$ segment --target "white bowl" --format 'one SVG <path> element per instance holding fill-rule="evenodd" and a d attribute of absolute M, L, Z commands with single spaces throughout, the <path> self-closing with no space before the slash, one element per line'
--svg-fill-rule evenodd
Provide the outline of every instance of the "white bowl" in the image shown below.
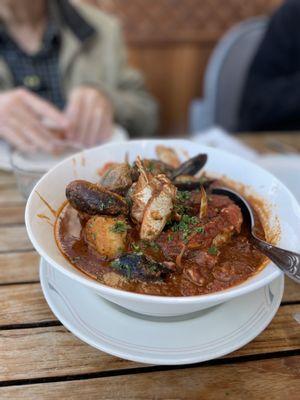
<path fill-rule="evenodd" d="M 137 155 L 148 158 L 156 158 L 155 148 L 159 143 L 175 148 L 184 160 L 186 152 L 191 156 L 201 152 L 208 153 L 208 161 L 205 169 L 211 173 L 220 175 L 224 174 L 236 181 L 250 186 L 251 190 L 271 204 L 269 223 L 271 227 L 278 229 L 278 221 L 280 226 L 281 237 L 278 243 L 281 247 L 296 251 L 300 250 L 300 207 L 290 191 L 276 178 L 268 172 L 252 163 L 226 152 L 203 146 L 187 140 L 141 140 L 122 143 L 107 144 L 77 154 L 63 161 L 52 169 L 37 183 L 28 200 L 25 213 L 26 226 L 30 238 L 34 246 L 41 256 L 55 268 L 75 280 L 88 287 L 96 293 L 110 301 L 138 313 L 156 316 L 173 316 L 187 314 L 207 308 L 253 291 L 269 283 L 281 274 L 280 270 L 271 262 L 260 272 L 243 283 L 232 288 L 211 294 L 186 297 L 164 297 L 138 294 L 115 289 L 97 282 L 76 269 L 66 260 L 57 247 L 54 237 L 53 228 L 45 219 L 41 219 L 38 215 L 43 214 L 55 219 L 48 208 L 38 195 L 37 191 L 55 210 L 59 208 L 65 199 L 65 188 L 70 181 L 80 178 L 94 182 L 98 180 L 97 171 L 103 164 L 109 161 L 122 161 L 128 152 L 130 161 L 134 161 Z"/>

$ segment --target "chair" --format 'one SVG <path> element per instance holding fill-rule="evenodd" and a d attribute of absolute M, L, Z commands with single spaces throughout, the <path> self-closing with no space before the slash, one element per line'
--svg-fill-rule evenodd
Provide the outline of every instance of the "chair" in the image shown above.
<path fill-rule="evenodd" d="M 230 132 L 236 131 L 238 119 L 238 109 L 241 95 L 246 75 L 250 64 L 261 39 L 265 32 L 268 21 L 267 17 L 259 17 L 250 19 L 238 24 L 228 31 L 216 46 L 210 59 L 205 73 L 204 84 L 204 99 L 194 99 L 190 105 L 189 116 L 189 127 L 192 134 L 208 128 L 214 125 L 218 125 Z"/>

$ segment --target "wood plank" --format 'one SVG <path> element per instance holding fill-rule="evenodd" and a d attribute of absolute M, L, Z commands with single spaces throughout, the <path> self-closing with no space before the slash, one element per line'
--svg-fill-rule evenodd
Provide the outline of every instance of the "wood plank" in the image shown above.
<path fill-rule="evenodd" d="M 35 323 L 39 323 L 51 320 L 57 320 L 50 310 L 43 296 L 39 283 L 34 284 L 15 285 L 3 286 L 0 287 L 0 325 Z"/>
<path fill-rule="evenodd" d="M 17 205 L 15 206 L 1 206 L 0 209 L 0 225 L 7 224 L 24 224 L 24 213 L 25 209 L 24 205 Z"/>
<path fill-rule="evenodd" d="M 300 302 L 300 288 L 299 284 L 298 284 L 287 277 L 285 279 L 285 287 L 284 291 L 283 300 L 285 302 L 296 302 L 296 301 Z"/>
<path fill-rule="evenodd" d="M 15 184 L 16 186 L 16 179 L 13 173 L 11 172 L 7 172 L 0 170 L 0 185 L 9 183 L 11 184 Z"/>
<path fill-rule="evenodd" d="M 5 205 L 24 205 L 25 201 L 15 185 L 16 184 L 7 184 L 9 185 L 4 185 L 1 187 L 0 194 L 0 206 Z"/>
<path fill-rule="evenodd" d="M 1 306 L 0 311 L 0 325 L 41 322 L 47 320 L 53 320 L 54 317 L 49 312 L 48 306 L 44 299 L 41 288 L 39 283 L 29 283 L 31 284 L 2 286 L 0 288 L 0 302 Z M 37 278 L 37 269 L 39 261 L 37 254 L 31 252 L 27 254 L 22 252 L 20 256 L 19 255 L 10 254 L 2 258 L 3 265 L 5 259 L 12 260 L 11 277 L 2 272 L 3 276 L 3 279 L 14 279 L 18 272 L 18 269 L 22 269 L 22 257 L 24 257 L 24 265 L 26 265 L 28 260 L 32 268 L 26 267 L 31 275 Z M 300 312 L 300 304 L 295 304 L 291 309 L 290 306 L 281 307 L 278 314 L 287 317 L 294 312 Z M 25 279 L 26 272 L 22 270 L 20 279 Z M 1 265 L 1 254 L 0 257 L 0 276 L 3 269 Z M 286 321 L 280 321 L 284 327 L 285 325 Z M 36 275 L 33 275 L 33 269 L 35 267 Z"/>
<path fill-rule="evenodd" d="M 275 148 L 277 147 L 272 146 L 272 142 L 276 141 L 286 145 L 294 149 L 295 152 L 300 151 L 300 134 L 294 133 L 290 134 L 286 132 L 287 133 L 273 132 L 262 132 L 260 133 L 247 133 L 239 134 L 238 138 L 244 142 L 244 143 L 262 153 L 276 153 Z"/>
<path fill-rule="evenodd" d="M 285 398 L 291 400 L 299 400 L 300 382 L 300 356 L 287 357 L 216 366 L 203 366 L 192 368 L 144 373 L 120 376 L 88 379 L 65 382 L 57 382 L 20 386 L 4 387 L 0 389 L 0 397 L 4 400 L 13 398 L 15 400 L 27 398 L 32 400 L 39 399 L 49 400 L 71 398 L 75 400 L 87 399 L 91 400 L 108 399 L 138 400 L 143 399 L 170 399 L 193 400 L 203 399 L 208 400 L 238 399 L 261 400 L 269 399 L 278 400 Z"/>
<path fill-rule="evenodd" d="M 129 368 L 138 364 L 117 359 L 111 356 L 106 355 L 82 342 L 61 326 L 48 326 L 37 328 L 5 330 L 0 331 L 0 360 L 0 380 L 32 379 L 53 376 L 75 375 L 82 373 L 90 373 L 109 370 L 116 368 Z M 300 324 L 292 317 L 295 313 L 300 311 L 300 306 L 292 305 L 281 308 L 271 324 L 260 336 L 246 346 L 225 357 L 229 358 L 237 358 L 250 355 L 299 350 L 300 346 Z M 29 319 L 27 315 L 22 318 L 21 311 L 17 322 Z M 39 317 L 37 310 L 33 317 Z M 46 318 L 52 318 L 49 313 Z"/>
<path fill-rule="evenodd" d="M 28 238 L 25 226 L 14 226 L 6 227 L 8 226 L 0 227 L 0 251 L 10 252 L 31 249 L 34 248 Z"/>
<path fill-rule="evenodd" d="M 1 359 L 0 368 L 0 381 L 32 378 L 36 377 L 73 375 L 82 373 L 113 370 L 123 368 L 136 367 L 138 364 L 114 357 L 97 350 L 85 344 L 70 333 L 62 326 L 57 326 L 53 327 L 49 327 L 29 329 L 23 329 L 0 331 L 0 339 L 2 344 L 0 348 Z"/>
<path fill-rule="evenodd" d="M 29 252 L 20 252 L 14 253 L 0 254 L 0 284 L 38 281 L 39 279 L 38 270 L 40 257 L 34 250 Z"/>

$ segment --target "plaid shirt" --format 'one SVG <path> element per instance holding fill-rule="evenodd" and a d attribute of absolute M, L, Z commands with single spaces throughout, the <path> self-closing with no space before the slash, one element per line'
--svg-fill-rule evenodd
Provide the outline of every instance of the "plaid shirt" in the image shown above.
<path fill-rule="evenodd" d="M 77 12 L 67 1 L 61 0 L 49 0 L 49 21 L 43 39 L 40 51 L 33 55 L 26 54 L 14 41 L 5 30 L 4 26 L 0 24 L 0 55 L 8 65 L 13 78 L 15 87 L 23 86 L 62 109 L 65 104 L 65 98 L 61 84 L 61 78 L 59 68 L 59 55 L 61 42 L 60 33 L 60 23 L 66 24 L 72 30 L 79 40 L 83 40 L 94 33 L 93 29 Z"/>

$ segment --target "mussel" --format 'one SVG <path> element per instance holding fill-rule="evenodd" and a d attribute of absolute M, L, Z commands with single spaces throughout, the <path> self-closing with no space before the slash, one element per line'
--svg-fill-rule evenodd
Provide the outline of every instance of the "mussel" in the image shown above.
<path fill-rule="evenodd" d="M 181 176 L 179 177 L 173 181 L 173 183 L 177 188 L 178 190 L 183 191 L 191 191 L 199 189 L 202 185 L 206 190 L 210 188 L 210 186 L 217 180 L 211 179 L 206 179 L 202 177 L 198 178 L 189 176 L 184 176 L 185 179 L 178 179 L 182 177 Z"/>
<path fill-rule="evenodd" d="M 182 175 L 194 175 L 200 171 L 206 163 L 207 161 L 207 154 L 199 154 L 189 159 L 185 162 L 181 164 L 178 168 L 174 169 L 170 175 L 170 179 L 173 180 L 179 176 Z"/>
<path fill-rule="evenodd" d="M 66 197 L 73 208 L 80 212 L 90 215 L 111 215 L 128 214 L 128 206 L 126 200 L 121 196 L 108 190 L 102 186 L 97 184 L 94 184 L 84 180 L 75 180 L 68 184 L 66 191 Z"/>
<path fill-rule="evenodd" d="M 128 279 L 134 280 L 138 280 L 148 282 L 156 282 L 163 281 L 167 277 L 170 272 L 170 270 L 163 265 L 150 259 L 143 254 L 129 253 L 115 259 L 115 260 L 110 263 L 110 265 L 115 271 L 124 276 Z"/>

